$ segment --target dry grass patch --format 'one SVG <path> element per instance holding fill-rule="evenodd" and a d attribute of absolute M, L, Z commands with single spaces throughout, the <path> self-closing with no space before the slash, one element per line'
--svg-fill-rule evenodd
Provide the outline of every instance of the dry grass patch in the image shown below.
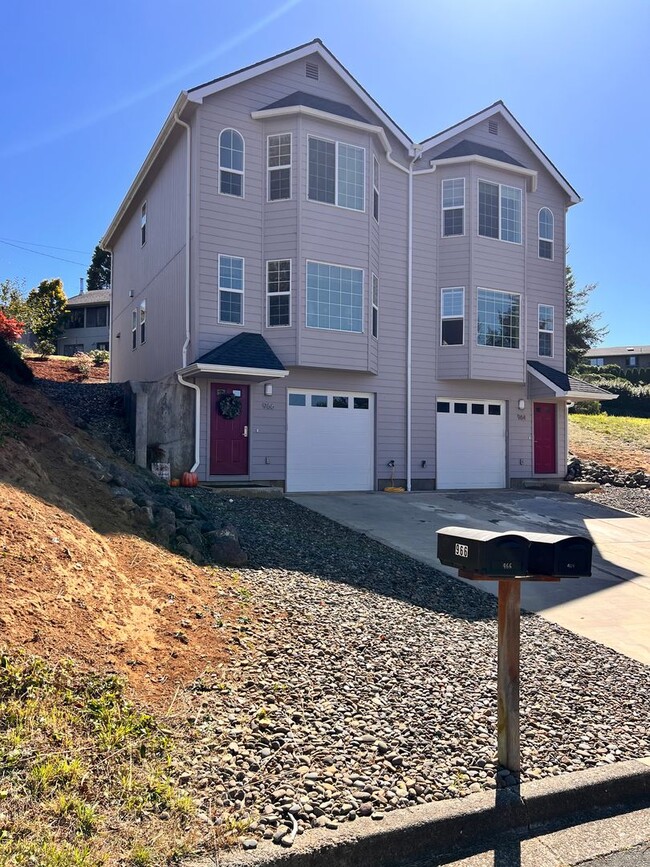
<path fill-rule="evenodd" d="M 569 416 L 569 442 L 571 452 L 580 458 L 614 466 L 625 471 L 632 471 L 640 469 L 650 472 L 650 419 L 608 416 L 604 414 L 591 416 L 587 415 L 573 414 Z"/>

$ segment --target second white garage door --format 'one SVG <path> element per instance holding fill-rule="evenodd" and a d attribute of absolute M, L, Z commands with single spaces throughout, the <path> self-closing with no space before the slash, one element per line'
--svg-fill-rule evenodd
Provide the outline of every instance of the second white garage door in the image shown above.
<path fill-rule="evenodd" d="M 366 393 L 336 392 L 295 389 L 288 392 L 287 466 L 286 491 L 341 491 L 372 490 L 374 486 L 374 396 Z"/>
<path fill-rule="evenodd" d="M 506 444 L 505 403 L 500 401 L 445 399 L 437 400 L 436 413 L 437 443 L 436 452 L 436 485 L 438 489 L 477 488 L 504 488 L 506 483 Z"/>

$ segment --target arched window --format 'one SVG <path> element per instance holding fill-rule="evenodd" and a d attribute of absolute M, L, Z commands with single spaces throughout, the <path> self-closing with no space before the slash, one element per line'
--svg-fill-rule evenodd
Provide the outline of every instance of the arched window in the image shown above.
<path fill-rule="evenodd" d="M 219 189 L 221 193 L 233 196 L 243 197 L 244 191 L 244 140 L 240 133 L 233 129 L 225 129 L 220 133 L 219 142 Z"/>
<path fill-rule="evenodd" d="M 538 257 L 551 260 L 554 258 L 553 248 L 554 244 L 554 219 L 552 211 L 545 207 L 540 209 L 538 217 Z"/>

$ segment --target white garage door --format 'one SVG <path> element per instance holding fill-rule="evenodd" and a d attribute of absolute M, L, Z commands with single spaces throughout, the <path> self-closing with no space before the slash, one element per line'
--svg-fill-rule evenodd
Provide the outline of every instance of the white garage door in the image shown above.
<path fill-rule="evenodd" d="M 286 485 L 287 491 L 341 491 L 372 490 L 374 486 L 374 399 L 372 394 L 307 390 L 290 390 L 288 394 L 287 473 Z"/>
<path fill-rule="evenodd" d="M 438 489 L 477 488 L 504 488 L 506 483 L 506 446 L 505 403 L 501 401 L 472 400 L 442 399 L 437 401 L 436 423 L 437 427 L 437 455 L 436 484 Z"/>

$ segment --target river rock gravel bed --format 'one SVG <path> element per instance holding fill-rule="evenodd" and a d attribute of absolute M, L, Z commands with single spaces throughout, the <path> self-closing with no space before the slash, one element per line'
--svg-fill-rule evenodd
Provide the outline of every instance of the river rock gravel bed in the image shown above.
<path fill-rule="evenodd" d="M 229 671 L 208 668 L 183 696 L 191 733 L 181 767 L 181 783 L 194 795 L 201 818 L 241 829 L 250 849 L 261 836 L 284 846 L 313 826 L 334 829 L 363 815 L 380 821 L 388 811 L 515 783 L 514 778 L 496 764 L 496 600 L 287 500 L 232 498 L 200 489 L 193 494 L 214 518 L 234 523 L 249 557 L 249 568 L 230 571 L 240 598 L 250 606 L 250 615 L 224 625 L 216 615 L 215 628 L 228 628 L 241 650 Z M 650 671 L 642 665 L 530 614 L 522 618 L 521 726 L 523 781 L 643 756 L 650 753 Z"/>
<path fill-rule="evenodd" d="M 623 488 L 606 485 L 586 494 L 576 495 L 582 498 L 594 501 L 606 506 L 623 510 L 642 516 L 650 517 L 650 489 Z"/>

